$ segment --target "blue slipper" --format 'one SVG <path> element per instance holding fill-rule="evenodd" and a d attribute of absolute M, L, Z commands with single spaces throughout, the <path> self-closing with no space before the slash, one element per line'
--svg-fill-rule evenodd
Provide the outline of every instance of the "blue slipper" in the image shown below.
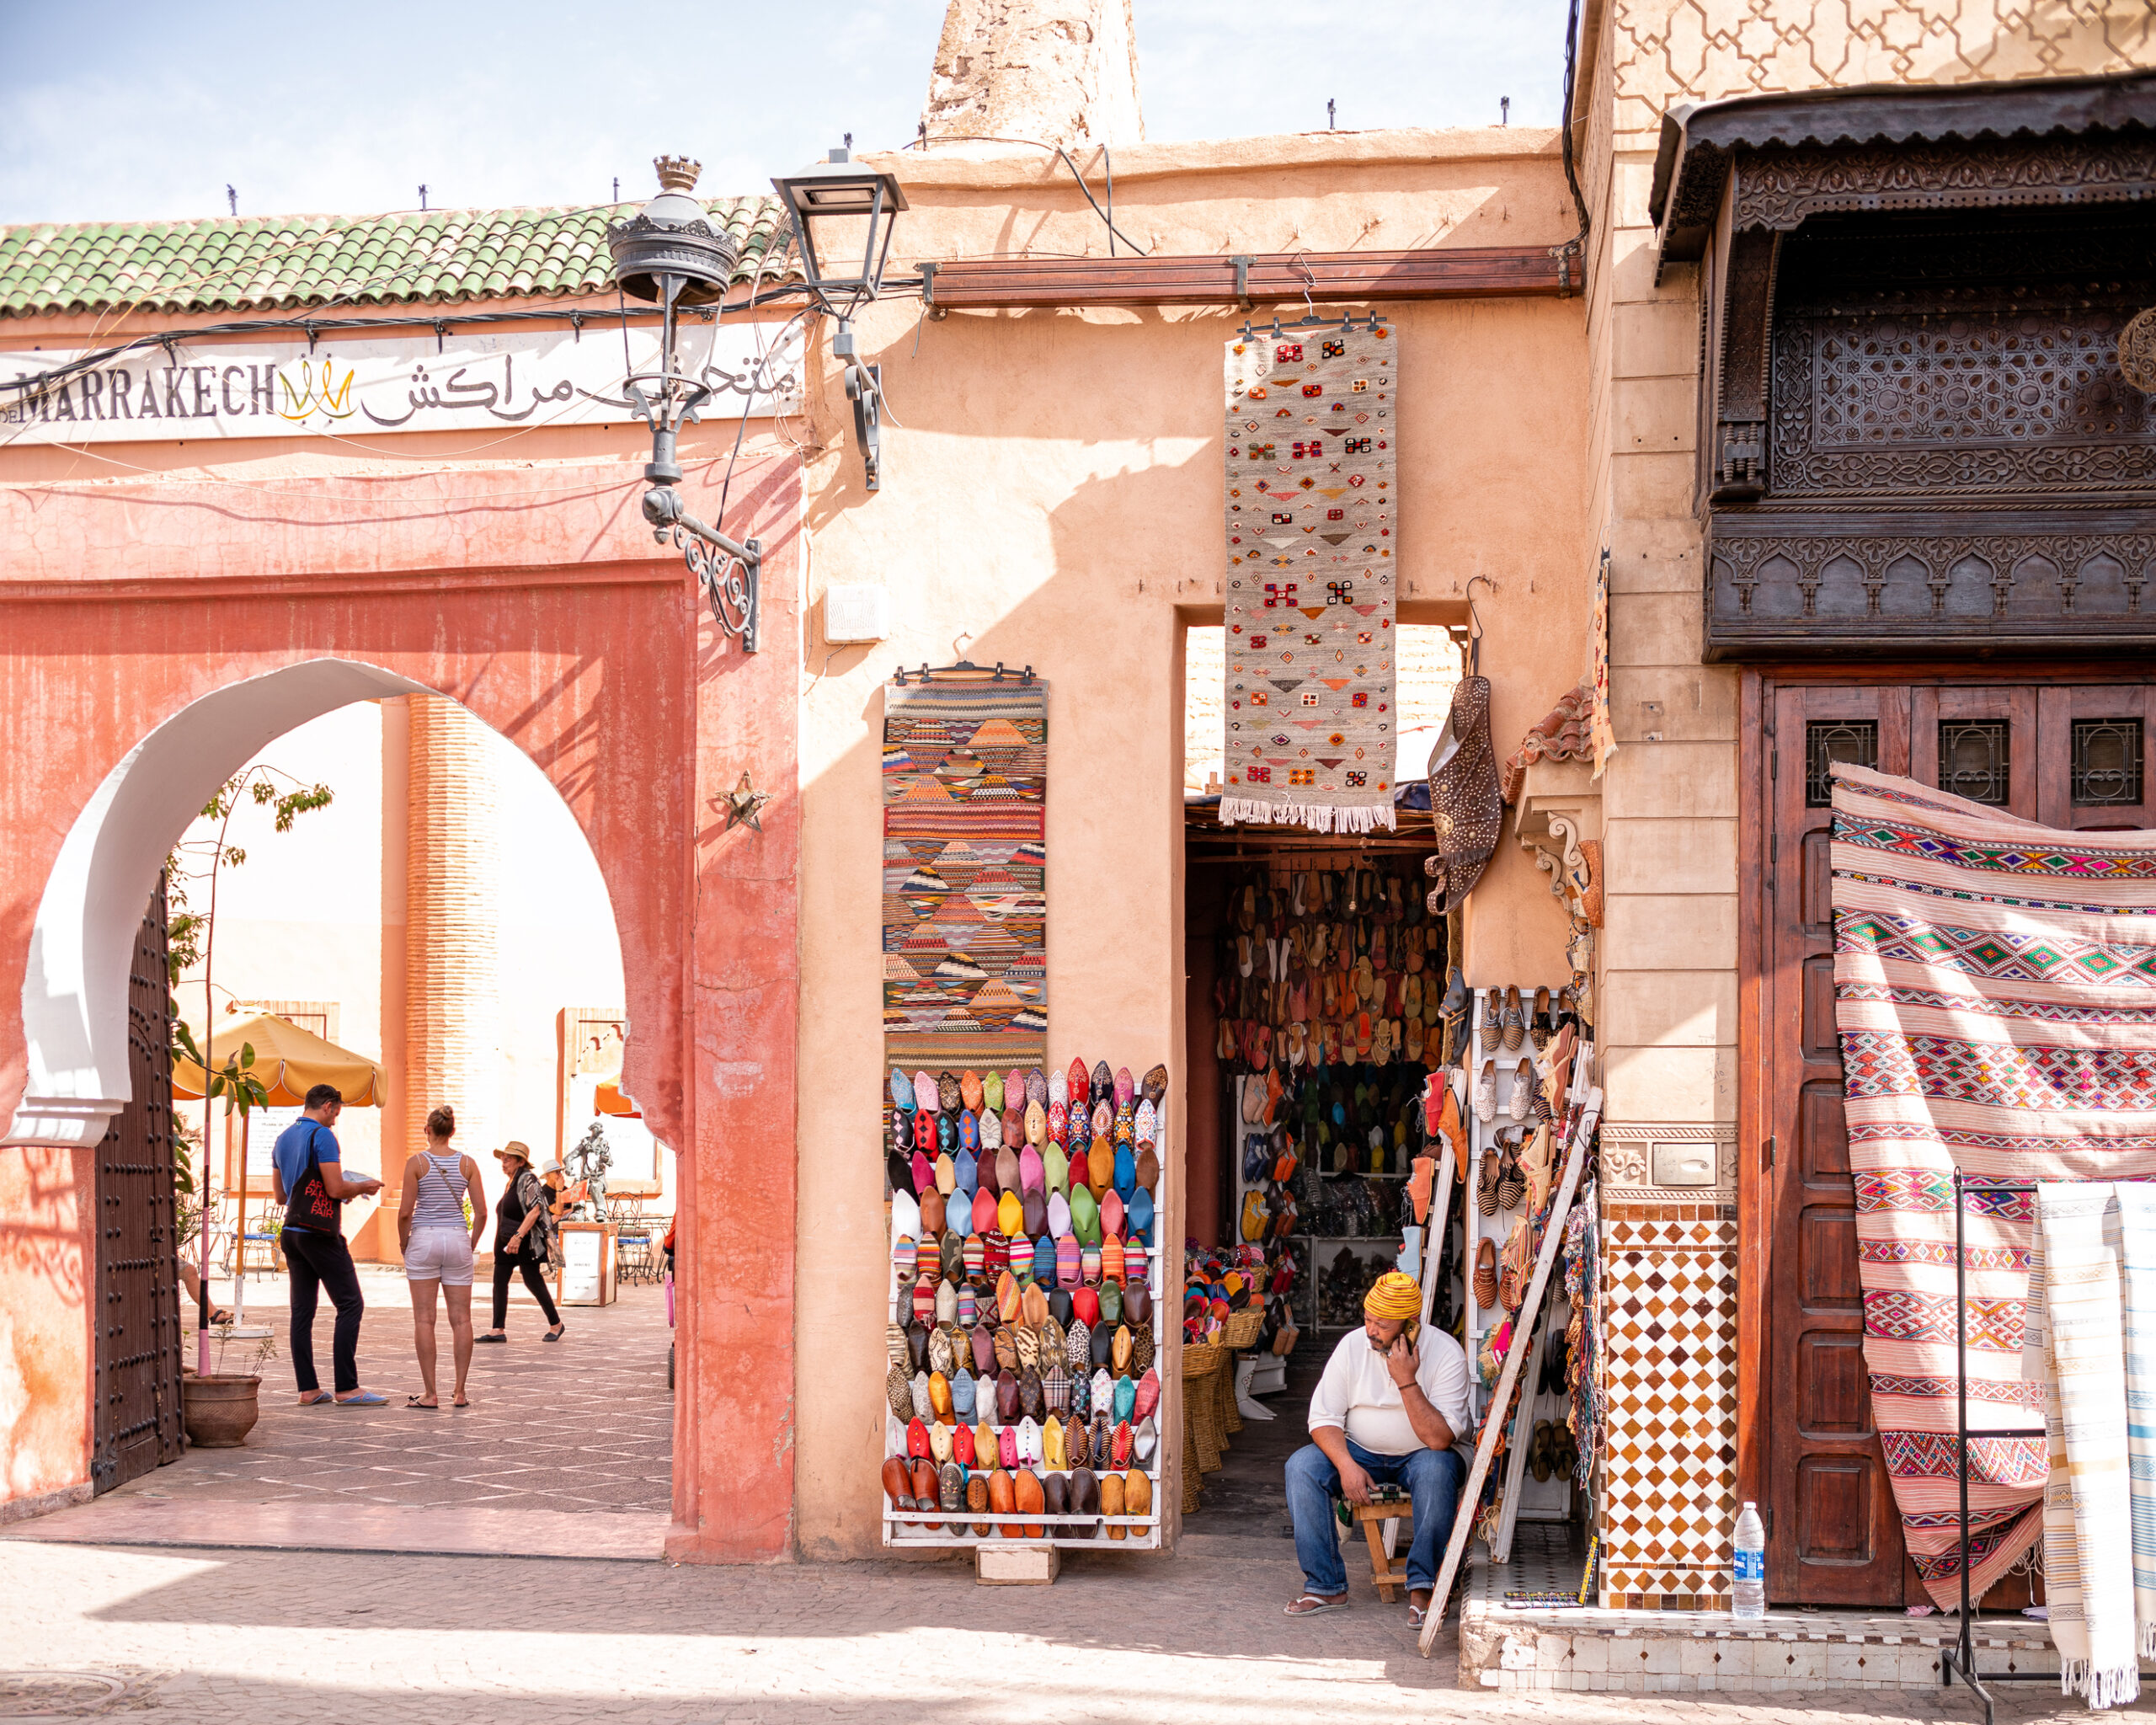
<path fill-rule="evenodd" d="M 342 1407 L 378 1407 L 387 1405 L 387 1397 L 371 1391 L 352 1397 L 336 1400 L 334 1405 Z"/>

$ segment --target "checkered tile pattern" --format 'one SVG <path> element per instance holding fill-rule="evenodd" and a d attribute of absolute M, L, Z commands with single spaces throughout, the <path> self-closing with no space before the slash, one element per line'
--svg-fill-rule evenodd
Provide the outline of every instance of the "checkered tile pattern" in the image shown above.
<path fill-rule="evenodd" d="M 1608 1414 L 1606 1483 L 1602 1509 L 1602 1605 L 1622 1609 L 1726 1610 L 1730 1602 L 1729 1540 L 1735 1517 L 1737 1222 L 1733 1204 L 1613 1202 L 1604 1208 L 1601 1289 Z"/>

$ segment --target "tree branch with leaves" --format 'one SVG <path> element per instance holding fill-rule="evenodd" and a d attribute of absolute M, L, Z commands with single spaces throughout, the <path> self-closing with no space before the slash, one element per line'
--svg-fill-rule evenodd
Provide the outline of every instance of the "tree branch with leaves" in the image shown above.
<path fill-rule="evenodd" d="M 229 841 L 233 814 L 248 805 L 270 810 L 275 833 L 288 833 L 300 815 L 330 806 L 334 794 L 325 783 L 307 784 L 281 770 L 258 761 L 226 781 L 200 812 L 200 819 L 218 823 L 216 838 L 181 839 L 167 857 L 168 980 L 175 992 L 185 971 L 198 962 L 202 967 L 205 1024 L 201 1044 L 182 1017 L 176 991 L 170 1003 L 173 1047 L 204 1073 L 204 1114 L 200 1150 L 203 1162 L 199 1183 L 190 1174 L 186 1184 L 199 1190 L 200 1263 L 197 1373 L 207 1372 L 210 1322 L 210 1218 L 213 1214 L 209 1165 L 215 1103 L 224 1101 L 226 1115 L 245 1115 L 267 1103 L 267 1088 L 253 1072 L 254 1050 L 248 1043 L 213 1067 L 211 1058 L 215 1044 L 214 955 L 218 889 L 222 869 L 245 864 L 246 849 Z M 188 882 L 208 881 L 208 912 L 199 916 L 189 910 Z M 246 1186 L 243 1169 L 239 1183 L 238 1232 L 244 1238 Z"/>

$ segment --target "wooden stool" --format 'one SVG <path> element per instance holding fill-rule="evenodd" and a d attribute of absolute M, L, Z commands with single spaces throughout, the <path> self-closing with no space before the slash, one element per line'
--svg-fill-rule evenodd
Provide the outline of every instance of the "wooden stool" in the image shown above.
<path fill-rule="evenodd" d="M 1412 1522 L 1412 1503 L 1405 1499 L 1397 1502 L 1373 1503 L 1352 1508 L 1353 1519 L 1362 1525 L 1371 1562 L 1374 1583 L 1382 1600 L 1390 1603 L 1406 1584 L 1404 1562 L 1388 1557 L 1383 1545 L 1383 1524 L 1404 1519 Z"/>

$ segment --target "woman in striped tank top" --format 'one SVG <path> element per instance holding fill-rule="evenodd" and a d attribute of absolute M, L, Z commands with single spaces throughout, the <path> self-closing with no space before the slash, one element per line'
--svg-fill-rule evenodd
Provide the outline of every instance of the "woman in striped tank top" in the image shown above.
<path fill-rule="evenodd" d="M 440 1105 L 426 1117 L 427 1149 L 409 1157 L 403 1173 L 398 1225 L 413 1306 L 415 1348 L 424 1386 L 423 1394 L 408 1397 L 407 1407 L 431 1411 L 440 1407 L 436 1382 L 435 1290 L 440 1287 L 448 1309 L 455 1368 L 454 1407 L 468 1407 L 466 1382 L 473 1343 L 471 1310 L 474 1248 L 486 1222 L 487 1207 L 478 1167 L 470 1157 L 452 1151 L 449 1143 L 456 1129 L 453 1109 Z"/>

